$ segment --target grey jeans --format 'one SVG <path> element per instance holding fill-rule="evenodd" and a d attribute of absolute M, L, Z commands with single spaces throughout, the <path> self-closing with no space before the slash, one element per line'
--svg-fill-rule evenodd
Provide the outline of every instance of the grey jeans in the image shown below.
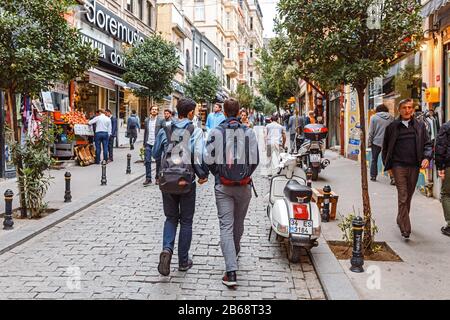
<path fill-rule="evenodd" d="M 251 198 L 251 185 L 241 186 L 226 186 L 219 184 L 215 186 L 216 203 L 218 211 L 218 215 L 220 226 L 220 242 L 221 248 L 225 261 L 226 271 L 229 272 L 238 270 L 237 261 L 237 254 L 240 250 L 240 241 L 244 231 L 244 222 Z"/>

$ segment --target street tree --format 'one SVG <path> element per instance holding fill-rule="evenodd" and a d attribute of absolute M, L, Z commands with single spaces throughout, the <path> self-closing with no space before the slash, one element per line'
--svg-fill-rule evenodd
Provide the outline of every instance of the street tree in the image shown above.
<path fill-rule="evenodd" d="M 79 31 L 68 24 L 63 16 L 74 9 L 75 2 L 67 0 L 9 0 L 0 2 L 0 88 L 5 91 L 8 113 L 12 119 L 11 123 L 14 141 L 19 144 L 21 140 L 21 129 L 18 122 L 18 112 L 15 100 L 17 94 L 36 96 L 43 90 L 47 90 L 58 81 L 66 82 L 79 76 L 98 62 L 98 52 L 82 42 Z M 23 216 L 26 215 L 26 201 L 24 195 L 24 189 L 23 166 L 27 167 L 19 153 L 16 164 L 20 194 L 20 202 Z"/>
<path fill-rule="evenodd" d="M 393 61 L 401 55 L 418 49 L 422 35 L 422 20 L 420 14 L 421 4 L 415 0 L 317 0 L 313 1 L 299 0 L 280 0 L 278 7 L 278 31 L 286 35 L 289 41 L 288 47 L 302 71 L 310 75 L 311 79 L 320 81 L 326 75 L 330 82 L 350 84 L 357 91 L 361 131 L 360 148 L 362 197 L 365 222 L 364 237 L 364 247 L 370 251 L 372 247 L 371 224 L 372 215 L 368 190 L 366 154 L 365 90 L 372 79 L 385 75 Z"/>
<path fill-rule="evenodd" d="M 260 79 L 257 83 L 257 86 L 260 92 L 271 102 L 276 105 L 278 112 L 280 112 L 280 108 L 285 104 L 287 99 L 293 96 L 298 98 L 299 93 L 298 76 L 299 76 L 296 64 L 283 60 L 283 55 L 279 53 L 281 49 L 277 46 L 278 40 L 273 38 L 269 43 L 268 48 L 264 47 L 257 51 L 257 56 L 256 65 L 260 73 Z"/>
<path fill-rule="evenodd" d="M 246 110 L 250 109 L 253 103 L 254 96 L 250 88 L 247 84 L 238 84 L 236 91 L 235 96 L 238 101 L 240 106 Z"/>
<path fill-rule="evenodd" d="M 260 96 L 255 96 L 253 100 L 251 108 L 253 109 L 257 112 L 262 112 L 264 111 L 265 103 L 264 98 Z"/>
<path fill-rule="evenodd" d="M 192 74 L 188 75 L 187 80 L 185 85 L 186 95 L 188 96 L 198 103 L 212 103 L 216 100 L 218 91 L 220 87 L 220 79 L 211 71 L 209 65 L 201 70 L 197 73 Z"/>
<path fill-rule="evenodd" d="M 126 71 L 122 78 L 127 82 L 133 82 L 142 86 L 131 89 L 135 95 L 142 98 L 150 98 L 152 105 L 154 100 L 161 100 L 163 97 L 171 94 L 173 90 L 172 81 L 180 65 L 180 61 L 177 54 L 175 45 L 172 43 L 163 39 L 161 35 L 157 34 L 153 34 L 137 45 L 129 48 L 125 53 L 126 63 Z"/>

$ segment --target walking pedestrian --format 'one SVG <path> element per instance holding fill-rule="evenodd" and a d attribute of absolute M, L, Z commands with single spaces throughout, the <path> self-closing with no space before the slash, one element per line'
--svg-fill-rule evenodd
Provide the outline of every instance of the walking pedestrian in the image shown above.
<path fill-rule="evenodd" d="M 152 152 L 156 141 L 156 137 L 159 132 L 161 128 L 165 126 L 165 119 L 158 116 L 158 108 L 155 106 L 153 106 L 150 111 L 150 115 L 145 121 L 144 141 L 143 144 L 145 149 L 144 164 L 145 164 L 146 178 L 143 184 L 145 186 L 149 186 L 152 182 L 152 174 L 151 170 L 152 156 Z M 159 178 L 160 162 L 159 160 L 155 160 L 156 165 L 155 184 L 159 184 Z"/>
<path fill-rule="evenodd" d="M 94 134 L 95 148 L 96 155 L 95 162 L 96 164 L 100 164 L 101 148 L 103 148 L 103 160 L 106 161 L 108 160 L 108 143 L 112 128 L 111 123 L 111 119 L 105 115 L 105 110 L 101 109 L 98 111 L 99 115 L 89 121 L 89 125 L 96 125 L 95 136 Z"/>
<path fill-rule="evenodd" d="M 225 120 L 226 118 L 223 112 L 222 111 L 222 106 L 221 104 L 217 102 L 214 106 L 213 110 L 214 112 L 209 114 L 207 118 L 206 125 L 207 130 L 209 131 L 215 128 Z"/>
<path fill-rule="evenodd" d="M 173 115 L 171 110 L 170 109 L 166 109 L 165 108 L 164 113 L 165 126 L 167 126 L 171 125 L 173 119 Z"/>
<path fill-rule="evenodd" d="M 384 136 L 386 128 L 394 119 L 390 114 L 388 108 L 383 104 L 376 106 L 376 114 L 372 116 L 370 120 L 369 131 L 368 146 L 371 147 L 372 158 L 370 171 L 371 181 L 376 181 L 377 176 L 378 172 L 378 159 L 382 149 Z M 394 184 L 393 180 L 394 180 L 393 176 L 390 173 L 391 180 L 391 184 Z"/>
<path fill-rule="evenodd" d="M 257 139 L 254 131 L 241 123 L 237 118 L 239 114 L 239 102 L 231 97 L 224 102 L 224 108 L 226 120 L 210 132 L 206 150 L 210 151 L 213 145 L 212 152 L 206 156 L 210 171 L 215 177 L 215 192 L 220 228 L 220 244 L 225 262 L 225 273 L 222 279 L 222 283 L 229 287 L 237 285 L 236 271 L 238 270 L 237 257 L 240 251 L 240 241 L 244 231 L 244 220 L 247 213 L 251 198 L 252 182 L 251 176 L 259 164 L 259 157 Z M 213 161 L 208 160 L 209 155 L 213 155 Z"/>
<path fill-rule="evenodd" d="M 117 118 L 114 116 L 113 115 L 110 109 L 106 109 L 106 114 L 111 120 L 111 135 L 109 136 L 108 145 L 108 149 L 109 153 L 108 162 L 113 162 L 113 154 L 114 142 L 117 136 Z"/>
<path fill-rule="evenodd" d="M 443 209 L 444 217 L 447 225 L 441 228 L 441 232 L 446 236 L 450 236 L 450 140 L 450 120 L 442 126 L 436 139 L 435 154 L 435 161 L 439 176 L 442 180 L 441 191 L 441 201 Z"/>
<path fill-rule="evenodd" d="M 300 116 L 299 114 L 299 110 L 295 109 L 294 115 L 292 115 L 289 119 L 287 130 L 289 131 L 290 137 L 290 146 L 291 152 L 292 152 L 296 151 L 297 147 L 296 142 L 296 138 L 297 136 L 300 141 L 300 146 L 303 142 L 304 140 L 304 136 L 303 129 L 304 131 L 305 122 L 304 117 Z"/>
<path fill-rule="evenodd" d="M 180 223 L 180 229 L 178 241 L 178 251 L 179 271 L 187 271 L 192 267 L 193 262 L 189 255 L 192 236 L 192 226 L 195 209 L 196 189 L 195 176 L 197 176 L 199 185 L 208 181 L 208 168 L 203 161 L 203 152 L 204 148 L 203 131 L 192 124 L 196 103 L 190 99 L 183 98 L 177 103 L 178 117 L 171 125 L 159 130 L 154 148 L 152 153 L 155 159 L 162 161 L 162 182 L 160 186 L 162 193 L 163 207 L 166 218 L 163 231 L 163 248 L 158 266 L 159 273 L 165 276 L 170 275 L 170 266 L 173 253 L 177 227 Z M 173 157 L 181 157 L 182 161 L 176 161 Z M 178 150 L 173 156 L 171 151 Z M 188 177 L 183 176 L 188 171 Z M 164 176 L 169 176 L 166 181 Z"/>
<path fill-rule="evenodd" d="M 267 168 L 268 176 L 271 177 L 275 171 L 278 166 L 281 149 L 285 149 L 286 139 L 286 132 L 284 127 L 278 123 L 278 115 L 274 114 L 271 118 L 271 123 L 266 126 L 264 130 L 265 142 L 267 153 L 268 160 L 267 163 Z"/>
<path fill-rule="evenodd" d="M 140 123 L 139 119 L 136 114 L 136 110 L 132 110 L 132 114 L 130 116 L 127 121 L 127 130 L 128 136 L 130 140 L 130 150 L 134 150 L 134 145 L 137 139 L 138 133 L 138 128 L 140 131 Z"/>
<path fill-rule="evenodd" d="M 244 109 L 243 108 L 240 112 L 240 119 L 241 123 L 245 125 L 249 128 L 253 129 L 253 124 L 250 120 L 248 116 L 248 112 Z"/>
<path fill-rule="evenodd" d="M 413 118 L 414 108 L 413 99 L 404 99 L 399 104 L 399 109 L 400 117 L 387 126 L 383 142 L 382 156 L 386 171 L 392 169 L 398 194 L 398 210 L 397 223 L 400 229 L 403 239 L 409 239 L 411 231 L 411 225 L 409 216 L 412 197 L 415 190 L 420 168 L 424 169 L 428 167 L 429 162 L 432 158 L 432 147 L 428 133 L 424 123 Z"/>

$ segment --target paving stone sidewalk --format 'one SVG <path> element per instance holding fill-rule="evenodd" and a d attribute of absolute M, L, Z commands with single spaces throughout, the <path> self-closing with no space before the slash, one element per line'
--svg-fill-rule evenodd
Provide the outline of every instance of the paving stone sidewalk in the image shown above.
<path fill-rule="evenodd" d="M 326 299 L 309 257 L 305 252 L 299 264 L 291 264 L 287 259 L 285 244 L 276 242 L 275 237 L 268 241 L 268 222 L 265 211 L 264 196 L 268 188 L 268 180 L 258 175 L 255 181 L 259 197 L 252 200 L 247 218 L 239 261 L 238 286 L 237 290 L 230 290 L 221 283 L 224 265 L 219 244 L 219 227 L 214 199 L 212 182 L 199 187 L 197 191 L 197 204 L 194 222 L 194 232 L 191 249 L 195 266 L 187 272 L 177 271 L 178 262 L 175 254 L 172 260 L 172 269 L 169 277 L 160 276 L 157 267 L 162 239 L 163 216 L 161 195 L 157 186 L 143 188 L 140 181 L 135 183 L 6 253 L 0 255 L 0 299 L 221 299 Z"/>

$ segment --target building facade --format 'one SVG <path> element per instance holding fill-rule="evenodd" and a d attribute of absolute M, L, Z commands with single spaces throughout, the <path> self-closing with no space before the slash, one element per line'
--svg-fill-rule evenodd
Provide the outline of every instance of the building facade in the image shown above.
<path fill-rule="evenodd" d="M 250 83 L 250 79 L 250 75 L 257 79 L 257 72 L 254 66 L 254 60 L 250 60 L 250 43 L 254 42 L 253 46 L 252 59 L 257 48 L 262 45 L 262 13 L 256 0 L 183 0 L 182 4 L 185 14 L 193 23 L 196 28 L 203 34 L 220 50 L 224 57 L 222 66 L 223 70 L 223 86 L 225 91 L 229 94 L 236 90 L 238 83 Z M 251 37 L 252 33 L 249 31 L 253 31 L 254 38 Z M 252 24 L 253 30 L 249 30 Z M 255 80 L 251 80 L 252 85 Z"/>

